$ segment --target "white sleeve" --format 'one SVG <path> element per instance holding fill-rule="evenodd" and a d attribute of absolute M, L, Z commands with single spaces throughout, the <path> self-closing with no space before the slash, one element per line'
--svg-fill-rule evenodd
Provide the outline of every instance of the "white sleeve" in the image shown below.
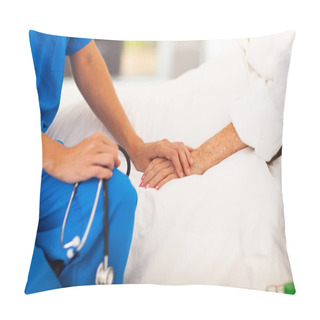
<path fill-rule="evenodd" d="M 250 147 L 254 148 L 257 155 L 266 161 L 268 161 L 277 153 L 281 146 L 282 142 L 283 109 L 275 106 L 271 97 L 265 81 L 262 79 L 258 79 L 244 92 L 245 93 L 231 104 L 231 116 L 232 122 L 241 140 Z"/>
<path fill-rule="evenodd" d="M 239 98 L 231 103 L 231 108 L 230 113 L 233 124 L 241 140 L 254 149 L 256 154 L 267 162 L 279 151 L 282 144 L 283 115 L 286 89 L 287 77 L 290 61 L 292 44 L 295 35 L 294 31 L 289 31 L 274 36 L 251 39 L 241 44 L 244 54 L 244 58 L 247 62 L 247 66 L 250 74 L 251 83 Z"/>

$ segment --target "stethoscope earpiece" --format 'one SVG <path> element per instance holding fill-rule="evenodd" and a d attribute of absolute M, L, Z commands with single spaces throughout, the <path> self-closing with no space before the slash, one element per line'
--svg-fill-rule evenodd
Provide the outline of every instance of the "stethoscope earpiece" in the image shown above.
<path fill-rule="evenodd" d="M 71 248 L 67 250 L 67 257 L 70 259 L 72 259 L 74 255 L 74 249 Z"/>
<path fill-rule="evenodd" d="M 80 237 L 79 236 L 75 236 L 72 241 L 72 246 L 74 247 L 78 247 L 80 244 Z"/>
<path fill-rule="evenodd" d="M 70 247 L 74 247 L 67 250 L 67 256 L 70 260 L 71 259 L 73 258 L 75 253 L 74 254 L 74 249 L 72 248 L 76 248 L 79 247 L 81 241 L 79 236 L 75 236 L 70 243 L 69 242 Z"/>

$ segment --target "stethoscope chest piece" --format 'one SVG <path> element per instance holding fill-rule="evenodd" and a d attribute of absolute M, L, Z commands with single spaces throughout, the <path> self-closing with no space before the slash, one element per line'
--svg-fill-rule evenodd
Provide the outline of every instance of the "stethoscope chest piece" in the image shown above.
<path fill-rule="evenodd" d="M 109 285 L 113 283 L 114 273 L 114 271 L 112 267 L 108 267 L 108 263 L 107 261 L 108 257 L 106 256 L 105 255 L 105 260 L 99 264 L 99 266 L 96 273 L 96 279 L 95 281 L 96 285 Z"/>

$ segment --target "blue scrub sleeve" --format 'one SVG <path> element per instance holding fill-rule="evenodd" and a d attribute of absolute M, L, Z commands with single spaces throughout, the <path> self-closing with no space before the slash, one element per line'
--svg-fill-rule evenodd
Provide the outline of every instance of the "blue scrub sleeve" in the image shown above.
<path fill-rule="evenodd" d="M 69 39 L 66 50 L 66 55 L 70 55 L 76 52 L 81 49 L 89 43 L 92 39 L 82 38 L 69 38 Z"/>

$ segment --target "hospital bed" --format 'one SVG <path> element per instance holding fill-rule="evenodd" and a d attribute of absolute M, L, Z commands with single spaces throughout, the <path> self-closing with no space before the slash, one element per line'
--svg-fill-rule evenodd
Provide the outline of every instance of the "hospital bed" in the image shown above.
<path fill-rule="evenodd" d="M 270 162 L 263 156 L 269 153 L 275 155 L 281 146 L 283 105 L 285 92 L 286 71 L 278 70 L 276 65 L 265 66 L 265 60 L 254 41 L 238 41 L 209 61 L 175 79 L 149 84 L 143 83 L 115 82 L 116 91 L 132 125 L 145 142 L 166 138 L 172 141 L 181 141 L 195 148 L 211 137 L 232 121 L 236 123 L 243 120 L 246 125 L 251 121 L 267 128 L 272 122 L 271 139 L 274 145 L 265 147 L 258 144 L 255 148 L 248 147 L 234 154 L 200 176 L 194 175 L 169 182 L 161 190 L 139 188 L 142 174 L 133 167 L 130 179 L 138 194 L 134 231 L 124 279 L 125 283 L 170 284 L 210 284 L 264 290 L 274 290 L 285 283 L 292 282 L 292 276 L 286 248 L 285 231 L 281 185 L 281 156 Z M 47 132 L 52 138 L 63 141 L 66 146 L 72 146 L 96 131 L 100 131 L 113 138 L 96 117 L 81 96 L 72 80 L 64 82 L 60 109 L 53 123 Z M 262 110 L 248 114 L 233 112 L 241 102 L 246 103 L 258 86 L 264 86 L 275 110 L 269 110 L 266 122 L 261 124 L 266 107 L 262 105 Z M 282 40 L 276 52 L 265 46 L 264 55 L 277 54 L 283 59 L 286 53 Z M 280 91 L 274 92 L 272 85 L 275 81 Z M 273 121 L 274 117 L 280 117 L 280 124 Z"/>

